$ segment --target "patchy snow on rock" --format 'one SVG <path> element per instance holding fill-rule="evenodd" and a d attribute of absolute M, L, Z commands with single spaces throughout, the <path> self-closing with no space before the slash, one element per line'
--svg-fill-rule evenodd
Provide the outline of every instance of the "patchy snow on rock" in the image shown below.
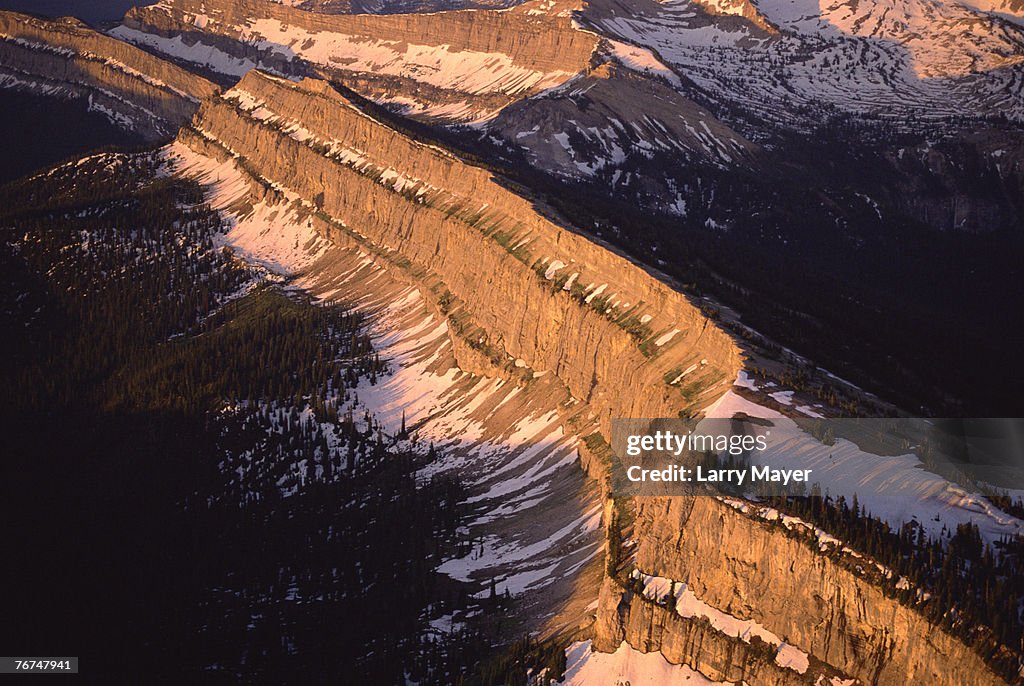
<path fill-rule="evenodd" d="M 474 543 L 443 564 L 440 570 L 485 592 L 493 578 L 500 591 L 517 594 L 572 580 L 575 572 L 601 555 L 600 505 L 580 495 L 585 479 L 578 465 L 577 435 L 564 432 L 558 407 L 566 400 L 564 388 L 544 378 L 524 388 L 506 380 L 466 373 L 456 365 L 447 320 L 434 314 L 418 289 L 390 273 L 394 266 L 372 248 L 343 247 L 319 238 L 306 203 L 291 190 L 272 183 L 275 194 L 251 193 L 252 178 L 228 155 L 222 161 L 198 154 L 181 141 L 164 147 L 162 174 L 175 174 L 198 181 L 204 188 L 207 202 L 221 213 L 226 229 L 221 240 L 241 257 L 291 279 L 290 288 L 300 288 L 322 300 L 338 300 L 366 314 L 374 349 L 389 370 L 375 379 L 363 379 L 352 392 L 351 406 L 366 409 L 391 437 L 405 424 L 411 435 L 405 445 L 425 453 L 433 443 L 440 458 L 419 471 L 419 479 L 454 470 L 470 490 L 467 500 L 469 536 Z M 245 105 L 255 112 L 263 105 L 253 100 Z M 253 198 L 277 197 L 277 204 Z"/>
<path fill-rule="evenodd" d="M 562 83 L 573 76 L 574 72 L 554 70 L 545 72 L 516 64 L 507 54 L 499 52 L 479 52 L 468 50 L 453 50 L 447 44 L 439 46 L 375 39 L 368 36 L 306 30 L 300 27 L 287 25 L 275 19 L 262 18 L 240 27 L 243 40 L 250 40 L 257 47 L 270 50 L 288 58 L 297 55 L 315 64 L 348 70 L 407 77 L 438 87 L 474 94 L 498 93 L 517 94 L 531 90 L 548 88 Z"/>
<path fill-rule="evenodd" d="M 602 294 L 607 288 L 608 284 L 602 284 L 589 293 L 589 294 L 585 299 L 585 303 L 590 304 L 594 299 Z"/>
<path fill-rule="evenodd" d="M 444 562 L 438 570 L 460 581 L 478 584 L 485 595 L 491 578 L 500 593 L 518 594 L 554 583 L 598 555 L 600 508 L 596 503 L 587 511 L 561 520 L 556 517 L 525 530 L 519 523 L 536 508 L 551 510 L 559 505 L 558 485 L 581 475 L 577 467 L 576 436 L 564 434 L 558 413 L 551 409 L 542 412 L 513 408 L 518 405 L 529 408 L 532 402 L 522 389 L 503 380 L 471 375 L 441 362 L 452 353 L 447 323 L 426 312 L 420 291 L 413 289 L 376 316 L 372 330 L 375 348 L 393 369 L 374 383 L 363 381 L 357 389 L 359 400 L 372 410 L 388 432 L 397 432 L 403 419 L 415 431 L 419 445 L 434 444 L 445 458 L 422 469 L 421 478 L 455 469 L 473 492 L 466 502 L 473 512 L 468 525 L 475 542 L 465 554 Z M 496 433 L 497 417 L 507 411 L 510 416 L 504 429 Z M 398 325 L 416 311 L 424 311 L 415 323 Z M 359 267 L 363 272 L 373 269 L 372 263 Z"/>
<path fill-rule="evenodd" d="M 1004 75 L 1021 64 L 1021 18 L 1001 12 L 981 11 L 965 3 L 910 0 L 898 5 L 877 1 L 859 3 L 801 3 L 790 0 L 759 0 L 755 3 L 708 0 L 701 3 L 730 12 L 752 9 L 756 18 L 781 28 L 781 32 L 771 37 L 752 23 L 709 22 L 687 2 L 660 2 L 642 6 L 627 5 L 594 20 L 606 34 L 650 50 L 702 89 L 768 120 L 786 125 L 808 126 L 806 116 L 797 112 L 805 105 L 809 113 L 832 107 L 844 112 L 884 117 L 894 122 L 905 121 L 908 111 L 929 117 L 970 116 L 995 108 L 1018 120 L 1024 113 L 1020 98 L 1006 95 L 1014 90 Z"/>
<path fill-rule="evenodd" d="M 251 60 L 237 58 L 214 47 L 200 42 L 189 44 L 185 43 L 180 35 L 170 38 L 144 32 L 124 26 L 117 26 L 109 32 L 111 36 L 137 45 L 153 49 L 164 54 L 207 67 L 216 72 L 232 76 L 241 76 L 257 66 L 263 69 L 273 71 L 267 65 L 255 63 Z"/>
<path fill-rule="evenodd" d="M 652 74 L 667 79 L 673 86 L 681 86 L 681 81 L 679 77 L 653 54 L 650 50 L 611 39 L 607 39 L 611 56 L 625 66 L 635 71 Z"/>
<path fill-rule="evenodd" d="M 796 407 L 797 411 L 806 416 L 814 418 L 823 419 L 826 417 L 822 414 L 814 409 L 812 406 L 803 405 Z"/>
<path fill-rule="evenodd" d="M 310 264 L 326 249 L 326 241 L 315 232 L 309 219 L 299 215 L 295 208 L 297 196 L 289 202 L 271 206 L 264 202 L 250 206 L 246 201 L 250 191 L 249 181 L 232 159 L 221 162 L 195 153 L 185 145 L 175 142 L 165 148 L 163 152 L 165 162 L 173 172 L 195 181 L 208 188 L 207 193 L 211 207 L 221 211 L 226 220 L 227 232 L 214 237 L 219 244 L 232 248 L 248 261 L 281 275 L 294 274 Z"/>
<path fill-rule="evenodd" d="M 803 530 L 812 533 L 817 541 L 818 549 L 823 552 L 838 552 L 857 559 L 871 566 L 887 579 L 891 579 L 895 576 L 893 570 L 878 562 L 868 558 L 863 554 L 845 545 L 843 541 L 829 534 L 825 531 L 804 520 L 794 516 L 784 514 L 775 508 L 729 497 L 717 497 L 720 501 L 736 510 L 760 519 L 771 522 L 779 522 L 787 529 L 793 531 Z M 902 576 L 895 586 L 902 591 L 910 588 L 910 583 Z M 930 595 L 919 590 L 919 594 L 925 597 Z"/>
<path fill-rule="evenodd" d="M 559 260 L 554 260 L 548 267 L 544 275 L 545 279 L 552 280 L 556 275 L 558 271 L 567 266 L 566 263 Z"/>
<path fill-rule="evenodd" d="M 654 343 L 656 346 L 660 347 L 666 344 L 674 338 L 681 330 L 677 328 L 673 328 L 673 329 L 667 332 L 656 339 Z"/>
<path fill-rule="evenodd" d="M 745 370 L 740 370 L 738 373 L 737 378 L 734 384 L 735 386 L 752 390 L 757 390 L 757 386 Z"/>
<path fill-rule="evenodd" d="M 644 597 L 657 602 L 664 602 L 667 595 L 676 601 L 671 605 L 679 615 L 686 618 L 706 618 L 714 629 L 731 637 L 737 637 L 748 643 L 753 635 L 777 648 L 775 660 L 778 665 L 792 669 L 802 674 L 806 672 L 809 666 L 808 654 L 794 646 L 789 644 L 754 620 L 744 620 L 725 613 L 700 600 L 686 584 L 664 577 L 648 575 L 634 569 L 631 577 L 642 582 Z"/>

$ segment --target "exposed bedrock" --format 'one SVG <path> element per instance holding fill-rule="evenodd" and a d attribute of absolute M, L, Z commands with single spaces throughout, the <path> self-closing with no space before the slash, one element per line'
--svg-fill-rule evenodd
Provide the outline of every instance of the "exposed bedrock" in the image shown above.
<path fill-rule="evenodd" d="M 467 122 L 489 117 L 513 100 L 526 97 L 564 82 L 588 67 L 599 38 L 594 34 L 574 29 L 568 14 L 553 16 L 520 8 L 508 11 L 487 10 L 395 15 L 330 15 L 304 11 L 265 0 L 164 0 L 158 4 L 131 9 L 113 35 L 219 69 L 239 74 L 254 65 L 286 75 L 321 75 L 342 80 L 366 97 L 400 106 L 411 116 Z"/>
<path fill-rule="evenodd" d="M 695 304 L 639 266 L 546 217 L 538 206 L 500 185 L 488 171 L 467 164 L 438 149 L 415 142 L 358 111 L 325 83 L 309 80 L 296 84 L 254 72 L 222 97 L 204 103 L 193 125 L 198 134 L 241 156 L 257 174 L 315 202 L 316 209 L 350 232 L 409 261 L 408 272 L 418 273 L 452 321 L 452 329 L 498 366 L 526 365 L 536 372 L 553 372 L 577 399 L 589 405 L 607 431 L 612 416 L 660 417 L 691 411 L 727 388 L 740 365 L 739 349 Z"/>
<path fill-rule="evenodd" d="M 206 101 L 179 140 L 207 155 L 229 157 L 283 201 L 302 204 L 330 239 L 357 244 L 400 269 L 447 319 L 458 366 L 471 371 L 485 368 L 525 385 L 558 381 L 607 435 L 612 417 L 659 417 L 699 411 L 730 386 L 742 362 L 739 348 L 698 306 L 653 273 L 562 224 L 546 208 L 497 181 L 488 171 L 468 164 L 442 150 L 415 141 L 364 114 L 324 82 L 307 80 L 297 83 L 251 71 L 234 89 Z M 976 652 L 820 550 L 710 498 L 638 501 L 632 531 L 637 569 L 684 583 L 707 606 L 742 620 L 753 620 L 806 655 L 806 671 L 779 664 L 772 646 L 726 635 L 699 618 L 687 618 L 606 580 L 598 609 L 594 646 L 613 651 L 624 639 L 637 650 L 660 651 L 669 661 L 688 664 L 712 678 L 775 685 L 814 682 L 818 677 L 855 678 L 862 683 L 1000 683 Z M 602 478 L 600 455 L 580 444 L 581 457 L 590 474 Z M 608 499 L 604 522 L 614 506 Z"/>
<path fill-rule="evenodd" d="M 705 604 L 738 618 L 757 622 L 811 656 L 811 667 L 800 677 L 813 683 L 824 667 L 867 684 L 901 685 L 912 683 L 967 685 L 1004 683 L 971 648 L 928 621 L 920 613 L 899 603 L 867 578 L 857 575 L 828 555 L 766 523 L 751 518 L 713 497 L 636 499 L 636 568 L 683 583 Z M 694 619 L 687 619 L 638 597 L 609 580 L 602 592 L 594 645 L 600 650 L 613 651 L 623 639 L 640 650 L 660 650 L 670 662 L 688 664 L 715 679 L 744 680 L 751 685 L 793 683 L 796 671 L 763 667 L 759 651 L 734 637 L 732 652 L 719 645 L 726 636 L 703 637 L 710 629 Z"/>
<path fill-rule="evenodd" d="M 195 114 L 201 100 L 218 91 L 217 87 L 208 81 L 133 46 L 96 32 L 74 19 L 46 20 L 10 12 L 0 12 L 0 86 L 66 97 L 88 99 L 91 107 L 106 114 L 114 123 L 153 140 L 172 135 Z"/>

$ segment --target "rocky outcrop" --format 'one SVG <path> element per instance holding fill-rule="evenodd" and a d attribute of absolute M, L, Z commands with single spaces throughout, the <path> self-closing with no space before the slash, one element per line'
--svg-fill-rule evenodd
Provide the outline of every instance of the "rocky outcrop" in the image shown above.
<path fill-rule="evenodd" d="M 392 104 L 411 116 L 452 121 L 475 121 L 489 117 L 508 103 L 563 83 L 587 67 L 598 40 L 595 35 L 573 29 L 569 15 L 550 15 L 521 8 L 508 11 L 466 11 L 431 14 L 383 15 L 332 15 L 309 12 L 265 0 L 163 0 L 158 4 L 132 9 L 112 35 L 222 70 L 240 74 L 253 65 L 285 75 L 316 75 L 341 80 L 365 97 Z"/>
<path fill-rule="evenodd" d="M 238 86 L 219 97 L 213 84 L 72 21 L 48 22 L 4 13 L 3 79 L 9 86 L 47 88 L 88 99 L 98 109 L 154 139 L 174 130 L 204 103 L 178 141 L 214 158 L 232 158 L 265 188 L 250 200 L 299 205 L 329 239 L 386 258 L 446 318 L 458 367 L 529 384 L 563 385 L 573 399 L 556 403 L 566 416 L 608 436 L 613 417 L 666 417 L 694 413 L 730 386 L 741 363 L 738 347 L 693 302 L 655 273 L 561 223 L 548 207 L 477 166 L 407 136 L 363 113 L 323 80 L 288 81 L 250 70 Z M 675 155 L 705 154 L 729 163 L 749 160 L 757 148 L 674 90 L 665 65 L 628 47 L 618 60 L 647 59 L 630 73 L 591 63 L 598 37 L 573 28 L 569 15 L 536 13 L 530 5 L 508 12 L 464 12 L 435 16 L 319 16 L 262 0 L 168 0 L 131 11 L 116 35 L 239 75 L 258 64 L 292 76 L 314 74 L 341 81 L 366 97 L 403 106 L 421 117 L 471 122 L 506 109 L 496 127 L 510 140 L 533 136 L 545 168 L 568 172 L 664 137 Z M 634 563 L 646 573 L 682 582 L 707 606 L 739 619 L 757 621 L 808 656 L 804 672 L 778 663 L 775 646 L 726 634 L 704 618 L 684 616 L 608 578 L 603 583 L 593 645 L 614 651 L 622 641 L 697 669 L 711 678 L 773 686 L 855 678 L 863 683 L 999 683 L 975 652 L 834 559 L 716 500 L 635 500 Z M 616 139 L 583 161 L 566 121 L 583 133 L 622 119 L 632 126 L 610 131 Z M 601 444 L 584 442 L 579 451 L 587 471 L 602 479 Z M 571 81 L 520 110 L 509 104 Z M 723 12 L 745 14 L 746 3 L 717 4 Z M 642 71 L 667 74 L 651 79 L 635 76 Z"/>
<path fill-rule="evenodd" d="M 1004 683 L 973 650 L 924 618 L 920 613 L 901 604 L 872 582 L 838 563 L 836 559 L 712 497 L 636 499 L 635 542 L 636 569 L 683 583 L 702 603 L 741 620 L 754 620 L 810 656 L 811 665 L 795 683 L 814 683 L 821 670 L 855 678 L 865 684 L 933 683 L 967 685 Z M 700 640 L 707 632 L 698 619 L 687 619 L 617 586 L 609 579 L 603 592 L 596 629 L 595 647 L 612 651 L 623 639 L 639 650 L 660 650 L 670 662 L 688 664 L 713 678 L 742 679 L 751 684 L 793 683 L 794 675 L 765 667 L 761 651 L 733 638 L 731 651 L 720 645 L 728 636 Z"/>
<path fill-rule="evenodd" d="M 253 72 L 224 96 L 204 103 L 193 124 L 197 134 L 242 158 L 241 163 L 263 178 L 307 199 L 337 227 L 399 256 L 437 300 L 459 337 L 498 367 L 523 367 L 556 374 L 576 399 L 588 405 L 607 431 L 612 417 L 672 416 L 689 412 L 729 386 L 740 364 L 739 351 L 731 339 L 708 320 L 697 306 L 643 268 L 548 217 L 545 208 L 505 188 L 488 171 L 469 165 L 441 150 L 414 141 L 365 115 L 324 82 L 308 80 L 298 84 Z"/>
<path fill-rule="evenodd" d="M 208 81 L 130 45 L 96 32 L 74 19 L 45 20 L 11 12 L 0 12 L 0 85 L 67 97 L 88 99 L 90 108 L 104 113 L 115 123 L 150 139 L 158 139 L 171 135 L 195 113 L 200 100 L 217 92 L 217 87 Z"/>
<path fill-rule="evenodd" d="M 711 15 L 728 16 L 738 16 L 750 21 L 753 25 L 769 34 L 778 34 L 778 28 L 769 21 L 759 10 L 755 3 L 748 0 L 697 0 L 697 4 Z"/>
<path fill-rule="evenodd" d="M 752 686 L 803 686 L 814 683 L 817 676 L 828 671 L 813 670 L 809 676 L 775 664 L 775 648 L 755 639 L 749 643 L 719 631 L 706 620 L 683 617 L 670 609 L 646 599 L 606 578 L 600 592 L 593 648 L 601 652 L 614 652 L 623 641 L 641 652 L 660 652 L 671 664 L 683 664 L 715 681 L 742 683 Z"/>

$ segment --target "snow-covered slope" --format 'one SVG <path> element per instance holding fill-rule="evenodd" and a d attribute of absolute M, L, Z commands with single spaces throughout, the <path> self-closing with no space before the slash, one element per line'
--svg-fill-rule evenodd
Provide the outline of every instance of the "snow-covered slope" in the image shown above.
<path fill-rule="evenodd" d="M 1024 55 L 1024 29 L 1016 16 L 949 0 L 903 0 L 861 3 L 761 0 L 753 3 L 757 16 L 751 21 L 736 13 L 722 14 L 690 0 L 619 2 L 615 0 L 591 0 L 584 13 L 584 22 L 601 31 L 655 50 L 664 60 L 683 72 L 709 97 L 726 106 L 738 106 L 754 119 L 787 124 L 806 124 L 821 120 L 831 112 L 884 117 L 896 121 L 912 114 L 925 119 L 1000 114 L 1019 120 L 1024 114 L 1021 90 L 1021 72 Z"/>
<path fill-rule="evenodd" d="M 584 569 L 599 567 L 605 509 L 576 468 L 581 460 L 601 479 L 595 445 L 613 416 L 673 415 L 709 405 L 728 416 L 738 410 L 786 423 L 788 418 L 727 390 L 741 359 L 735 343 L 696 302 L 596 241 L 556 223 L 537 202 L 510 192 L 486 172 L 373 119 L 321 80 L 298 81 L 252 73 L 221 97 L 206 99 L 200 114 L 166 153 L 170 171 L 202 180 L 213 203 L 233 221 L 222 244 L 321 298 L 351 301 L 374 320 L 377 347 L 396 373 L 358 389 L 358 400 L 393 432 L 406 422 L 445 456 L 422 475 L 457 468 L 472 485 L 472 545 L 447 561 L 441 571 L 485 594 L 489 583 L 526 599 L 533 625 L 581 591 L 572 587 Z M 505 11 L 477 10 L 401 16 L 325 15 L 259 0 L 164 0 L 132 12 L 113 35 L 227 74 L 242 75 L 259 65 L 287 77 L 320 75 L 422 120 L 476 124 L 544 171 L 618 190 L 642 175 L 668 210 L 685 219 L 703 195 L 683 196 L 692 168 L 721 174 L 755 171 L 780 130 L 811 130 L 834 114 L 880 119 L 893 128 L 909 127 L 909 114 L 947 132 L 995 113 L 1020 121 L 1020 26 L 1013 6 L 926 2 L 814 5 L 793 0 L 624 2 L 594 0 L 586 6 L 536 1 Z M 671 604 L 670 620 L 691 620 L 741 650 L 767 643 L 772 651 L 767 667 L 786 676 L 818 658 L 850 673 L 867 673 L 858 646 L 880 654 L 892 649 L 905 664 L 967 649 L 945 634 L 934 652 L 923 618 L 886 600 L 881 589 L 830 560 L 839 544 L 801 551 L 801 567 L 787 570 L 771 553 L 797 524 L 767 510 L 721 502 L 705 504 L 696 540 L 726 520 L 748 543 L 722 564 L 710 595 L 698 587 L 713 576 L 675 568 L 668 544 L 644 562 L 638 599 Z M 989 540 L 1020 531 L 1020 522 L 936 477 L 907 495 L 902 505 L 872 501 L 872 510 L 896 526 L 916 515 L 947 527 L 975 521 Z M 845 443 L 829 453 L 795 445 L 794 453 L 835 479 L 834 493 L 853 493 L 869 478 L 902 479 L 921 470 L 910 454 L 880 465 Z M 703 678 L 610 640 L 603 647 L 617 652 L 575 661 L 570 683 L 615 671 L 644 678 Z M 818 610 L 853 629 L 822 628 L 783 604 L 800 593 L 802 587 L 847 585 Z M 899 646 L 877 636 L 887 621 L 845 599 L 863 592 L 909 627 Z M 672 513 L 636 536 L 678 541 L 687 518 Z M 794 585 L 764 607 L 751 590 L 764 580 L 749 568 Z M 763 394 L 807 417 L 823 412 L 783 388 Z M 675 646 L 695 661 L 708 650 Z M 466 618 L 451 616 L 438 629 L 450 629 Z M 759 641 L 736 641 L 734 627 Z M 675 602 L 659 591 L 667 580 Z"/>
<path fill-rule="evenodd" d="M 893 43 L 903 48 L 917 76 L 922 79 L 949 77 L 985 72 L 1018 64 L 1024 59 L 1021 27 L 1014 22 L 966 3 L 937 0 L 875 0 L 857 3 L 839 1 L 816 3 L 800 2 L 796 0 L 755 0 L 756 6 L 766 19 L 782 29 L 801 34 L 838 38 L 852 36 L 875 39 L 875 43 Z"/>
<path fill-rule="evenodd" d="M 704 686 L 721 682 L 712 681 L 700 673 L 683 665 L 670 664 L 660 653 L 644 653 L 636 650 L 624 641 L 614 653 L 603 653 L 594 651 L 590 640 L 573 643 L 566 652 L 567 662 L 566 672 L 560 684 L 567 686 L 620 686 L 660 686 L 675 685 Z"/>
<path fill-rule="evenodd" d="M 656 154 L 670 157 L 680 163 L 698 162 L 723 167 L 742 165 L 756 152 L 757 147 L 740 134 L 721 123 L 710 112 L 672 89 L 678 78 L 643 50 L 619 43 L 610 48 L 612 58 L 609 62 L 566 84 L 542 95 L 506 108 L 488 128 L 501 134 L 507 141 L 526 150 L 529 157 L 544 168 L 572 177 L 604 178 L 613 189 L 618 185 L 624 163 L 651 158 Z M 666 201 L 670 206 L 676 198 L 667 197 Z"/>
<path fill-rule="evenodd" d="M 969 524 L 977 526 L 983 539 L 990 543 L 1000 539 L 1024 534 L 1024 521 L 997 508 L 976 489 L 970 489 L 968 484 L 954 483 L 927 469 L 921 458 L 908 448 L 902 455 L 877 454 L 847 438 L 837 437 L 831 445 L 826 445 L 796 424 L 794 419 L 817 414 L 810 405 L 803 405 L 793 399 L 794 393 L 778 386 L 757 385 L 742 371 L 737 385 L 707 409 L 707 417 L 730 418 L 737 415 L 767 419 L 773 424 L 777 440 L 752 460 L 752 464 L 768 465 L 778 469 L 811 468 L 822 491 L 851 502 L 856 496 L 866 509 L 896 530 L 908 522 L 915 522 L 930 536 L 937 537 L 960 526 Z M 762 399 L 758 403 L 740 393 Z M 774 400 L 780 409 L 768 407 Z"/>
<path fill-rule="evenodd" d="M 651 211 L 694 219 L 707 227 L 729 224 L 693 210 L 709 203 L 708 191 L 694 192 L 690 169 L 751 168 L 762 144 L 769 149 L 788 133 L 813 131 L 849 116 L 873 131 L 861 144 L 875 146 L 898 133 L 957 135 L 970 125 L 1003 117 L 1018 123 L 1024 114 L 1024 32 L 1019 7 L 978 0 L 882 0 L 854 3 L 795 0 L 588 0 L 534 0 L 502 10 L 464 9 L 446 3 L 435 13 L 369 15 L 348 12 L 421 12 L 424 7 L 382 3 L 373 7 L 260 0 L 165 0 L 129 12 L 113 36 L 238 77 L 254 67 L 290 77 L 317 75 L 343 82 L 345 87 L 400 113 L 430 123 L 475 125 L 540 170 L 616 192 Z M 760 212 L 756 198 L 740 211 Z M 914 214 L 938 215 L 934 210 L 914 207 Z"/>

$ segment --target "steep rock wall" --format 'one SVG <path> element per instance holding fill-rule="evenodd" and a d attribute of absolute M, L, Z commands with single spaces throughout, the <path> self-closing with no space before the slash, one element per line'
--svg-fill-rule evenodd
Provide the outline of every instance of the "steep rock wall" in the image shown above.
<path fill-rule="evenodd" d="M 551 16 L 520 11 L 468 11 L 399 15 L 329 15 L 307 12 L 265 0 L 164 0 L 154 5 L 132 9 L 114 35 L 217 68 L 222 59 L 211 58 L 209 50 L 190 50 L 197 45 L 209 45 L 224 55 L 288 75 L 320 74 L 328 78 L 342 79 L 363 96 L 400 105 L 409 114 L 464 122 L 486 118 L 510 102 L 560 84 L 587 67 L 598 41 L 595 35 L 574 29 L 569 16 Z"/>
<path fill-rule="evenodd" d="M 75 98 L 88 98 L 93 108 L 104 112 L 116 123 L 153 140 L 171 135 L 196 112 L 200 100 L 217 92 L 217 87 L 208 81 L 130 45 L 96 32 L 74 19 L 46 20 L 11 12 L 0 12 L 0 85 Z"/>
<path fill-rule="evenodd" d="M 449 319 L 457 356 L 472 349 L 473 363 L 554 372 L 574 396 L 594 411 L 604 432 L 614 416 L 668 416 L 704 405 L 733 378 L 741 360 L 734 343 L 684 297 L 630 261 L 555 222 L 543 207 L 506 189 L 487 173 L 440 150 L 416 142 L 365 115 L 323 82 L 294 83 L 252 72 L 234 89 L 204 104 L 182 142 L 234 155 L 240 165 L 285 193 L 294 193 L 334 231 L 375 246 L 415 280 Z M 814 682 L 822 674 L 881 684 L 938 682 L 949 684 L 1000 683 L 972 650 L 822 553 L 710 498 L 678 499 L 637 501 L 633 528 L 637 569 L 685 582 L 705 604 L 735 617 L 755 620 L 808 655 L 811 668 L 802 672 L 778 664 L 765 646 L 726 635 L 700 619 L 682 617 L 607 581 L 599 604 L 594 646 L 613 651 L 623 639 L 639 650 L 662 652 L 670 661 L 688 664 L 711 677 L 768 686 Z M 598 477 L 602 467 L 587 455 L 587 462 Z"/>
<path fill-rule="evenodd" d="M 557 223 L 543 207 L 506 189 L 486 172 L 437 149 L 416 142 L 365 115 L 323 82 L 294 83 L 252 72 L 233 90 L 205 103 L 181 142 L 235 157 L 239 165 L 286 194 L 295 193 L 329 228 L 385 252 L 431 296 L 439 310 L 448 316 L 457 354 L 471 348 L 476 358 L 513 371 L 522 363 L 532 370 L 554 372 L 575 397 L 595 411 L 605 432 L 612 416 L 670 416 L 705 404 L 733 378 L 741 358 L 731 339 L 704 318 L 698 307 L 635 264 Z M 639 650 L 662 652 L 670 661 L 688 664 L 711 677 L 768 686 L 812 682 L 825 673 L 852 677 L 863 683 L 893 684 L 937 682 L 947 684 L 1000 683 L 972 650 L 822 553 L 711 498 L 677 499 L 636 501 L 635 561 L 639 570 L 685 582 L 705 604 L 735 617 L 756 620 L 807 654 L 812 668 L 803 673 L 777 664 L 763 645 L 723 634 L 702 620 L 682 617 L 607 581 L 599 604 L 594 646 L 613 651 L 623 639 Z"/>
<path fill-rule="evenodd" d="M 600 593 L 593 648 L 601 652 L 614 652 L 623 641 L 641 652 L 660 652 L 671 664 L 683 664 L 700 672 L 712 680 L 746 684 L 750 686 L 808 686 L 821 672 L 815 670 L 808 676 L 777 665 L 774 660 L 774 648 L 760 642 L 747 643 L 735 637 L 726 635 L 712 627 L 709 622 L 693 618 L 685 618 L 667 608 L 644 599 L 606 578 Z"/>
<path fill-rule="evenodd" d="M 684 583 L 706 604 L 738 618 L 753 619 L 818 660 L 866 684 L 894 685 L 912 683 L 966 685 L 1003 683 L 972 649 L 885 593 L 866 578 L 862 578 L 829 557 L 712 497 L 636 499 L 636 568 Z M 605 590 L 599 610 L 596 645 L 604 650 L 614 649 L 623 638 L 639 649 L 661 650 L 670 661 L 709 660 L 705 674 L 733 679 L 744 668 L 745 660 L 726 662 L 720 649 L 695 656 L 677 646 L 693 643 L 691 625 L 642 606 L 648 604 L 613 587 Z M 652 643 L 648 637 L 656 632 L 658 640 Z M 769 679 L 761 683 L 786 683 Z"/>
<path fill-rule="evenodd" d="M 315 202 L 316 209 L 353 232 L 409 261 L 409 271 L 421 273 L 452 319 L 452 328 L 499 365 L 521 361 L 534 370 L 552 372 L 598 415 L 606 431 L 613 416 L 674 416 L 712 398 L 732 381 L 740 363 L 739 351 L 729 336 L 715 327 L 687 298 L 626 259 L 545 217 L 533 203 L 502 187 L 487 171 L 471 166 L 438 149 L 415 142 L 360 112 L 324 83 L 311 81 L 296 84 L 253 72 L 223 97 L 204 103 L 193 125 L 201 135 L 244 157 L 244 163 L 266 179 Z"/>

